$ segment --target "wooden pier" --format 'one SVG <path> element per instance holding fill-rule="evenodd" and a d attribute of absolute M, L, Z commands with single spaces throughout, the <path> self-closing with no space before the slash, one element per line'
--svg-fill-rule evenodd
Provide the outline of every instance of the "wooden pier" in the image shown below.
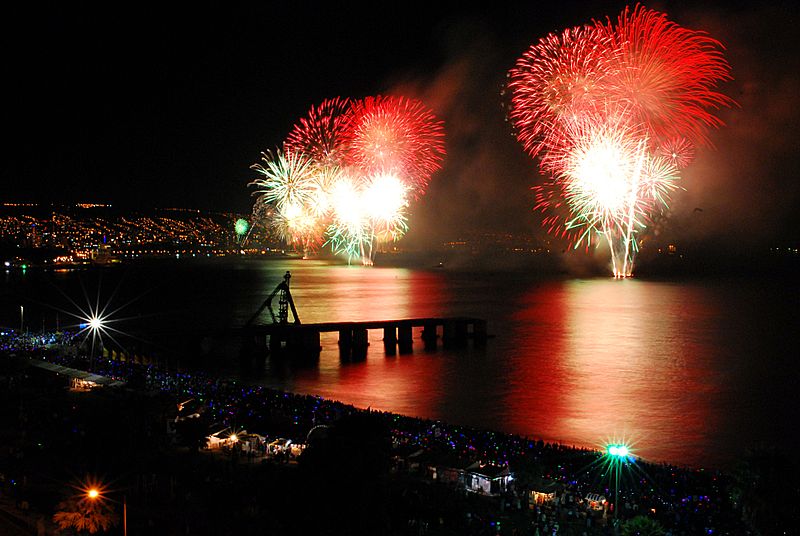
<path fill-rule="evenodd" d="M 422 339 L 425 350 L 436 350 L 440 338 L 444 347 L 457 347 L 466 345 L 470 338 L 476 346 L 484 345 L 488 337 L 486 320 L 467 317 L 453 318 L 422 318 L 353 322 L 337 322 L 308 324 L 292 323 L 278 323 L 259 325 L 249 325 L 243 328 L 245 339 L 251 343 L 253 350 L 260 354 L 267 353 L 272 356 L 280 356 L 308 358 L 318 358 L 321 350 L 320 337 L 322 332 L 338 332 L 339 336 L 338 342 L 341 359 L 360 359 L 365 357 L 369 343 L 369 330 L 382 330 L 384 347 L 387 355 L 411 353 L 413 344 L 413 329 L 422 327 Z"/>

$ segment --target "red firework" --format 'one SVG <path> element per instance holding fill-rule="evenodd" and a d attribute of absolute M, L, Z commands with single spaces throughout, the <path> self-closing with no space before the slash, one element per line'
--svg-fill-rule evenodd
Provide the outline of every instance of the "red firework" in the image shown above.
<path fill-rule="evenodd" d="M 686 168 L 694 159 L 695 149 L 691 142 L 686 138 L 681 137 L 671 139 L 664 142 L 659 145 L 656 152 L 657 155 L 667 159 L 678 169 Z"/>
<path fill-rule="evenodd" d="M 731 105 L 734 101 L 716 90 L 719 83 L 730 79 L 730 69 L 722 54 L 722 45 L 704 32 L 686 29 L 667 19 L 665 14 L 638 5 L 632 11 L 627 7 L 619 16 L 615 26 L 609 19 L 606 23 L 595 22 L 595 28 L 604 36 L 604 40 L 615 52 L 609 56 L 612 76 L 608 78 L 610 98 L 630 108 L 631 122 L 646 125 L 654 142 L 686 137 L 694 143 L 708 144 L 707 129 L 722 126 L 723 122 L 710 111 Z"/>
<path fill-rule="evenodd" d="M 510 116 L 524 150 L 539 160 L 541 171 L 550 178 L 535 189 L 535 210 L 543 212 L 545 228 L 573 243 L 608 241 L 614 259 L 622 261 L 614 267 L 615 275 L 626 277 L 631 273 L 638 234 L 666 204 L 670 193 L 677 188 L 678 170 L 692 162 L 695 144 L 708 144 L 708 131 L 724 124 L 713 112 L 734 102 L 717 90 L 720 83 L 730 79 L 729 67 L 723 57 L 721 44 L 703 32 L 686 29 L 668 20 L 665 14 L 638 6 L 632 10 L 626 7 L 615 22 L 596 22 L 545 37 L 523 54 L 509 74 L 509 88 L 512 93 Z"/>
<path fill-rule="evenodd" d="M 565 30 L 560 34 L 550 34 L 528 49 L 509 73 L 509 86 L 512 96 L 510 116 L 517 129 L 517 137 L 527 152 L 534 156 L 540 153 L 561 130 L 561 123 L 584 113 L 595 113 L 597 106 L 602 106 L 608 78 L 611 74 L 610 59 L 614 51 L 608 36 L 595 27 L 582 26 Z"/>
<path fill-rule="evenodd" d="M 293 128 L 284 143 L 285 151 L 303 154 L 317 163 L 326 166 L 339 166 L 343 157 L 341 145 L 345 123 L 345 116 L 349 103 L 348 99 L 337 97 L 325 100 L 319 105 L 311 108 L 306 118 L 301 119 Z"/>
<path fill-rule="evenodd" d="M 443 123 L 428 109 L 421 102 L 403 97 L 385 96 L 375 96 L 352 103 L 347 115 L 345 134 L 346 159 L 348 164 L 356 166 L 368 175 L 379 173 L 391 173 L 404 177 L 406 183 L 411 186 L 415 197 L 424 193 L 431 175 L 440 168 L 445 154 Z"/>

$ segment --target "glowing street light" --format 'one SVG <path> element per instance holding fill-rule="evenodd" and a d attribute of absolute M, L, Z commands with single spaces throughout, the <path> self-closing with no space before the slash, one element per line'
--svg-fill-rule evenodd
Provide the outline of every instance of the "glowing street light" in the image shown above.
<path fill-rule="evenodd" d="M 88 500 L 92 502 L 96 501 L 101 502 L 105 499 L 101 488 L 91 485 L 85 489 L 85 495 Z M 127 536 L 127 503 L 126 496 L 123 494 L 123 532 L 124 536 Z"/>
<path fill-rule="evenodd" d="M 93 372 L 95 342 L 99 341 L 102 345 L 102 335 L 107 333 L 106 318 L 97 313 L 93 313 L 83 320 L 86 320 L 79 325 L 80 329 L 87 332 L 87 336 L 91 336 L 90 361 L 89 370 Z"/>
<path fill-rule="evenodd" d="M 99 330 L 103 328 L 104 326 L 104 320 L 99 317 L 95 316 L 90 319 L 88 323 L 89 327 L 93 330 Z"/>

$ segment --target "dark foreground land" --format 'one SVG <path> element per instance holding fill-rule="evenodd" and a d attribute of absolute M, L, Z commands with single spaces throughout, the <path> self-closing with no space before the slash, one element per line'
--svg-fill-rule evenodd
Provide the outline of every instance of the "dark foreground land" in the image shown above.
<path fill-rule="evenodd" d="M 73 528 L 59 531 L 52 517 L 60 511 L 110 520 L 109 534 L 122 534 L 125 521 L 130 534 L 262 534 L 385 534 L 390 535 L 449 534 L 796 534 L 798 529 L 798 481 L 794 462 L 771 450 L 758 451 L 728 471 L 678 467 L 629 459 L 616 467 L 600 453 L 545 443 L 531 439 L 360 409 L 316 397 L 297 395 L 191 374 L 169 373 L 144 365 L 96 358 L 94 371 L 127 381 L 126 387 L 104 387 L 83 391 L 68 388 L 69 378 L 31 365 L 31 358 L 77 367 L 88 364 L 79 355 L 4 344 L 0 359 L 0 534 L 87 534 Z M 252 448 L 205 449 L 205 435 L 223 429 L 261 434 Z M 490 494 L 470 489 L 475 461 L 485 474 L 512 475 Z M 276 438 L 287 438 L 304 447 L 301 452 L 272 453 L 266 443 Z M 101 503 L 86 500 L 85 490 L 92 482 L 102 487 Z M 609 498 L 594 510 L 585 497 L 592 492 Z M 620 468 L 619 507 L 615 513 L 615 469 Z"/>

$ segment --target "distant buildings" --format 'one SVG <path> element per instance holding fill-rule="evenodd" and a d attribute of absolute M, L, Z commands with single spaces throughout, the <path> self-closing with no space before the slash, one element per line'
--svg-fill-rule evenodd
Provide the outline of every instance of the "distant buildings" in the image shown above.
<path fill-rule="evenodd" d="M 60 205 L 9 204 L 0 205 L 0 244 L 9 263 L 88 262 L 112 257 L 126 258 L 143 256 L 238 253 L 245 248 L 251 252 L 271 251 L 281 247 L 263 226 L 255 226 L 245 241 L 235 233 L 234 224 L 241 215 L 230 213 L 215 213 L 196 210 L 172 208 L 133 212 L 120 211 L 109 205 L 90 204 Z M 43 255 L 35 250 L 48 250 L 49 254 Z"/>

